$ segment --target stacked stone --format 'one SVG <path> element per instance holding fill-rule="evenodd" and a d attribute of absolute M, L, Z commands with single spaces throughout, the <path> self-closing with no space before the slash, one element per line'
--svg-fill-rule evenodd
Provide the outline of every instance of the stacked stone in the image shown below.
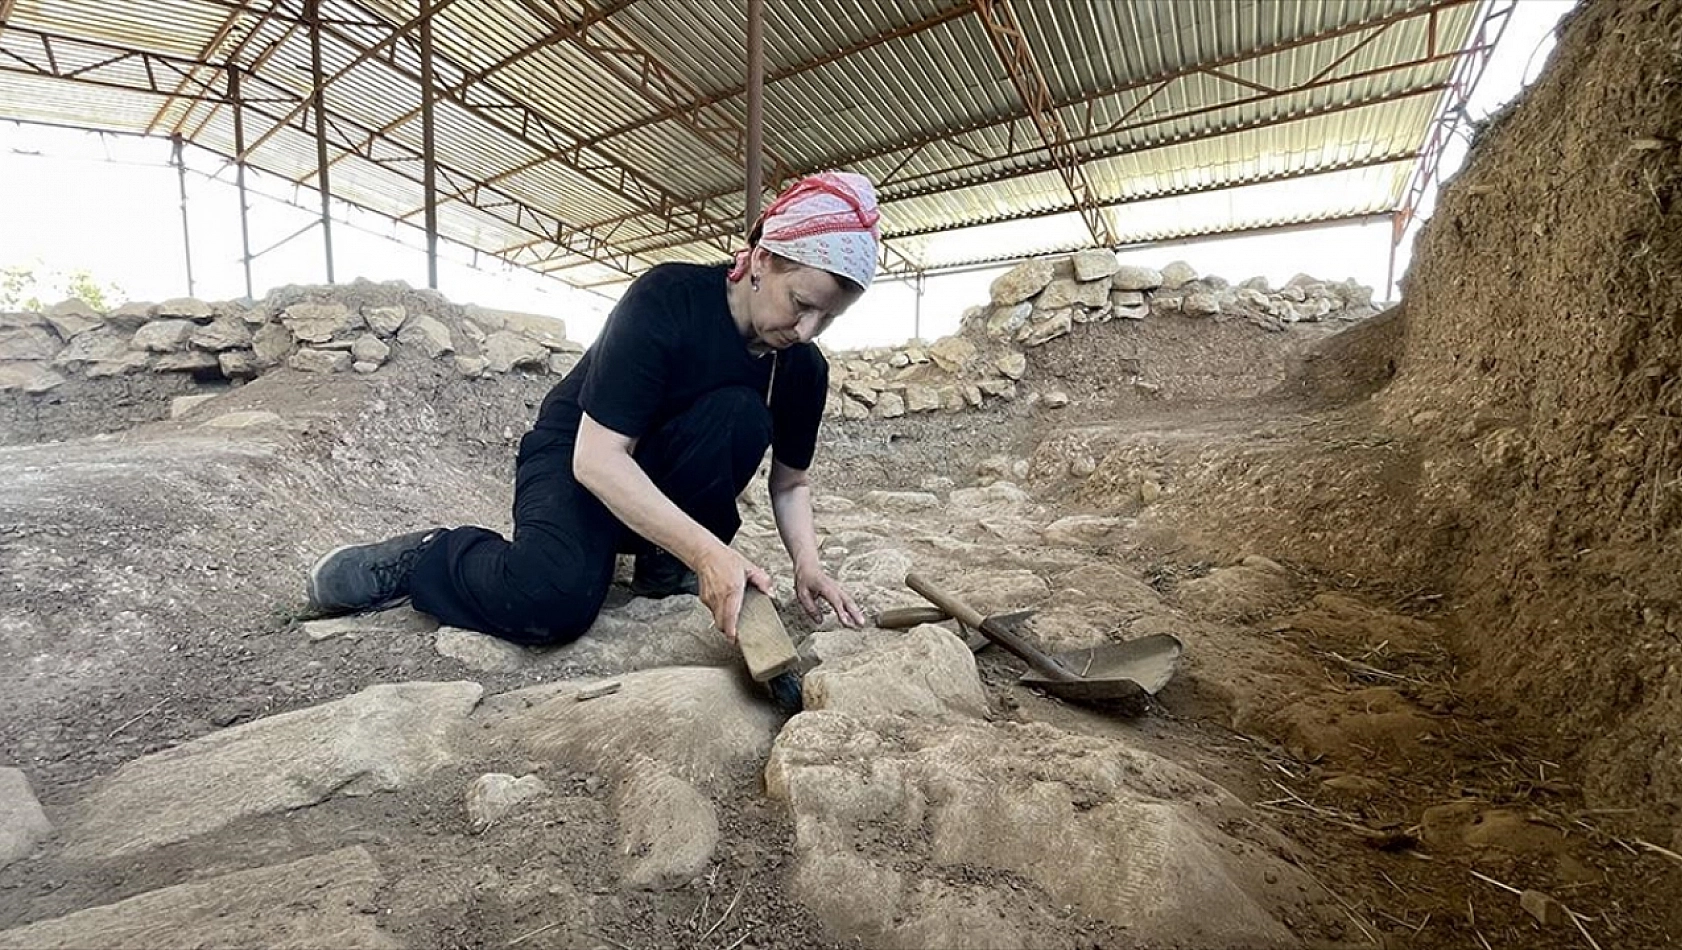
<path fill-rule="evenodd" d="M 282 366 L 305 373 L 376 372 L 402 350 L 433 360 L 450 359 L 458 373 L 472 377 L 523 370 L 561 375 L 573 368 L 584 348 L 566 338 L 563 322 L 541 316 L 450 305 L 435 293 L 410 291 L 405 285 L 359 283 L 350 287 L 284 288 L 255 305 L 180 298 L 157 303 L 129 303 L 102 315 L 80 300 L 68 300 L 40 313 L 0 313 L 0 391 L 49 392 L 73 376 L 98 378 L 151 372 L 246 380 Z"/>
<path fill-rule="evenodd" d="M 1116 320 L 1143 320 L 1152 315 L 1245 320 L 1277 332 L 1294 323 L 1331 319 L 1356 320 L 1372 315 L 1371 289 L 1351 282 L 1330 283 L 1299 274 L 1276 292 L 1258 277 L 1234 287 L 1218 276 L 1202 276 L 1181 260 L 1160 269 L 1120 264 L 1113 252 L 1090 249 L 1065 258 L 1026 260 L 993 281 L 988 306 L 972 308 L 963 316 L 959 333 L 928 344 L 832 353 L 830 414 L 847 419 L 892 418 L 918 412 L 961 411 L 981 406 L 989 399 L 1018 399 L 1028 363 L 1025 351 L 1069 333 L 1076 324 L 1101 324 Z M 1067 394 L 1054 391 L 1028 393 L 1024 400 L 1054 408 L 1068 404 Z"/>
<path fill-rule="evenodd" d="M 1356 321 L 1377 313 L 1372 301 L 1372 289 L 1350 279 L 1342 282 L 1323 281 L 1302 273 L 1295 275 L 1281 288 L 1272 290 L 1264 277 L 1252 277 L 1234 287 L 1217 275 L 1198 276 L 1189 266 L 1172 267 L 1164 271 L 1164 281 L 1150 302 L 1153 312 L 1191 317 L 1241 318 L 1271 331 L 1283 331 L 1291 324 L 1331 320 Z"/>

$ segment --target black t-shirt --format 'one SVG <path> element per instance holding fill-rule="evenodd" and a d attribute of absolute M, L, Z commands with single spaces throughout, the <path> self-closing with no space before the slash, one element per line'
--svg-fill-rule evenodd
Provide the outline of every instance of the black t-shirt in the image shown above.
<path fill-rule="evenodd" d="M 611 313 L 600 336 L 563 381 L 545 398 L 536 426 L 574 440 L 584 411 L 604 427 L 637 439 L 681 413 L 703 394 L 725 387 L 746 386 L 764 397 L 771 391 L 772 455 L 789 468 L 809 469 L 827 394 L 828 362 L 814 344 L 796 344 L 771 356 L 755 357 L 736 327 L 727 305 L 727 267 L 670 263 L 658 265 L 634 281 Z"/>

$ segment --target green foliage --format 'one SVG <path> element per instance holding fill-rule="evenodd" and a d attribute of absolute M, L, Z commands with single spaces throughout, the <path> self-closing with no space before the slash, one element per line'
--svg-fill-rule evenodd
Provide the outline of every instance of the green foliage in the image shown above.
<path fill-rule="evenodd" d="M 95 310 L 106 311 L 126 298 L 121 288 L 111 282 L 97 280 L 87 269 L 56 270 L 37 263 L 0 267 L 0 311 L 27 311 L 38 312 L 66 298 L 79 298 Z"/>

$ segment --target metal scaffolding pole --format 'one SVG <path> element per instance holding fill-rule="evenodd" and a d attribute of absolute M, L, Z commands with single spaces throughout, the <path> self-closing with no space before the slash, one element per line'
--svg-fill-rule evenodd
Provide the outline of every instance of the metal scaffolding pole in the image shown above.
<path fill-rule="evenodd" d="M 252 260 L 248 216 L 248 204 L 245 161 L 236 157 L 236 185 L 238 197 L 242 250 L 241 260 L 244 272 L 245 294 L 247 299 L 254 299 L 251 264 Z M 243 111 L 240 96 L 239 69 L 231 66 L 228 71 L 229 95 L 232 102 L 233 124 L 236 155 L 243 155 L 245 134 Z"/>
<path fill-rule="evenodd" d="M 335 283 L 330 212 L 331 192 L 327 154 L 325 95 L 325 87 L 321 47 L 322 29 L 320 13 L 320 0 L 309 0 L 308 15 L 310 29 L 314 119 L 318 169 L 318 186 L 321 198 L 321 224 L 323 231 L 327 284 Z"/>
<path fill-rule="evenodd" d="M 172 161 L 177 169 L 184 256 L 189 297 L 196 296 L 193 271 L 185 169 L 183 155 L 183 138 L 177 134 L 171 136 L 173 157 Z"/>
<path fill-rule="evenodd" d="M 763 104 L 765 69 L 763 43 L 764 0 L 747 0 L 747 69 L 746 190 L 746 216 L 745 231 L 751 231 L 759 215 L 763 186 Z"/>
<path fill-rule="evenodd" d="M 915 295 L 913 339 L 921 340 L 921 318 L 923 299 L 926 283 L 926 271 L 918 270 L 915 275 L 914 286 Z"/>
<path fill-rule="evenodd" d="M 434 66 L 432 36 L 433 0 L 420 0 L 420 15 L 419 34 L 421 65 L 420 85 L 421 102 L 423 167 L 423 185 L 425 208 L 424 223 L 427 245 L 428 287 L 435 291 L 438 287 L 438 233 L 434 114 L 433 109 L 434 85 Z"/>

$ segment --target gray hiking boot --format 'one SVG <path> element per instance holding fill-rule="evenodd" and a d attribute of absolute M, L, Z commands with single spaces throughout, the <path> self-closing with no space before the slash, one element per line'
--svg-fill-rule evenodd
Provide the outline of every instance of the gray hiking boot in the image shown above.
<path fill-rule="evenodd" d="M 430 547 L 442 529 L 428 529 L 399 536 L 375 543 L 341 546 L 321 557 L 311 568 L 307 577 L 307 594 L 311 608 L 325 614 L 343 614 L 382 610 L 408 601 L 410 594 L 410 579 L 415 564 L 421 554 Z"/>
<path fill-rule="evenodd" d="M 629 590 L 638 597 L 659 599 L 679 594 L 699 595 L 698 577 L 677 557 L 658 549 L 652 552 L 641 554 L 635 557 L 633 577 Z"/>

